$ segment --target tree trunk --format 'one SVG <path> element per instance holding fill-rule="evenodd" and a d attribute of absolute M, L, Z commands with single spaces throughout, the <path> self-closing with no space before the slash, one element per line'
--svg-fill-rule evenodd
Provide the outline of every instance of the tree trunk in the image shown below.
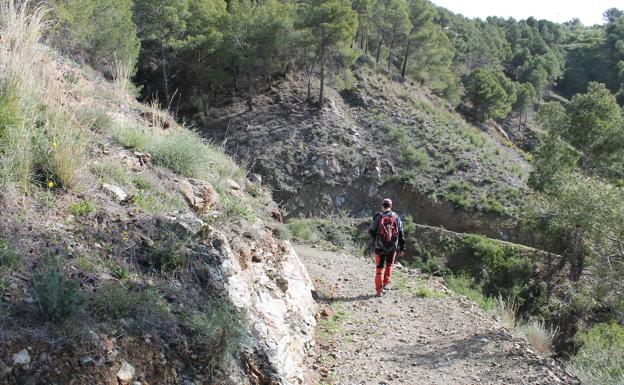
<path fill-rule="evenodd" d="M 376 57 L 376 64 L 379 64 L 379 60 L 381 47 L 383 42 L 383 39 L 380 38 L 379 43 L 377 48 Z"/>
<path fill-rule="evenodd" d="M 401 77 L 405 79 L 406 69 L 410 52 L 411 44 L 411 39 L 410 41 L 408 37 L 408 41 L 406 47 L 404 58 L 401 71 Z"/>
<path fill-rule="evenodd" d="M 164 43 L 161 43 L 161 65 L 162 69 L 163 85 L 165 100 L 167 104 L 170 102 L 169 97 L 168 81 L 167 66 L 165 54 L 165 48 Z"/>
<path fill-rule="evenodd" d="M 391 70 L 391 65 L 392 53 L 394 46 L 395 38 L 393 34 L 391 41 L 389 49 L 388 60 L 388 71 L 390 74 Z"/>
<path fill-rule="evenodd" d="M 319 107 L 323 108 L 324 100 L 324 91 L 325 69 L 325 46 L 326 44 L 323 37 L 321 44 L 321 55 L 320 62 L 321 66 L 320 71 L 320 82 L 319 103 Z"/>
<path fill-rule="evenodd" d="M 253 104 L 252 85 L 252 77 L 251 73 L 248 73 L 247 78 L 248 76 L 247 83 L 247 104 L 249 111 L 253 111 Z"/>
<path fill-rule="evenodd" d="M 573 282 L 578 282 L 581 276 L 584 265 L 584 257 L 582 247 L 582 238 L 583 232 L 581 227 L 577 226 L 571 236 L 567 252 L 569 253 L 570 271 L 570 280 Z"/>

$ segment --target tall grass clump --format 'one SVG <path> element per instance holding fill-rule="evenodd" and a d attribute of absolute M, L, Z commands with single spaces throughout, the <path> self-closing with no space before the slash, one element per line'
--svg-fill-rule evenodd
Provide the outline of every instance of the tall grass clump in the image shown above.
<path fill-rule="evenodd" d="M 57 186 L 73 188 L 78 185 L 80 168 L 83 162 L 86 145 L 78 129 L 73 125 L 66 105 L 67 97 L 64 93 L 64 88 L 51 66 L 46 65 L 43 59 L 46 50 L 37 43 L 46 27 L 44 20 L 46 9 L 41 7 L 30 7 L 28 3 L 9 0 L 0 4 L 0 98 L 0 184 L 15 183 L 25 188 L 34 182 L 52 183 Z"/>
<path fill-rule="evenodd" d="M 164 135 L 153 142 L 151 150 L 154 157 L 155 162 L 177 173 L 185 176 L 194 177 L 200 176 L 206 172 L 205 168 L 210 167 L 211 149 L 207 143 L 196 133 L 192 131 L 183 129 L 181 130 L 176 130 L 168 135 Z"/>
<path fill-rule="evenodd" d="M 125 147 L 151 153 L 156 164 L 186 177 L 205 178 L 214 182 L 217 189 L 222 179 L 231 178 L 239 181 L 244 175 L 243 170 L 218 147 L 208 142 L 193 130 L 177 127 L 166 130 L 157 127 L 147 128 L 138 125 L 138 123 L 116 122 L 111 127 L 111 133 L 119 143 Z"/>
<path fill-rule="evenodd" d="M 551 352 L 552 342 L 558 331 L 548 326 L 544 321 L 536 319 L 529 319 L 531 320 L 517 322 L 514 328 L 514 333 L 515 335 L 524 339 L 529 343 L 538 354 L 543 356 L 547 355 Z"/>

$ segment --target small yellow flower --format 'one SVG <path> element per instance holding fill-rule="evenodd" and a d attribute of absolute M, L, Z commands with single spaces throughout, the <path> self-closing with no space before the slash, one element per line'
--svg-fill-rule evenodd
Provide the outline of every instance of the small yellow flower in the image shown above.
<path fill-rule="evenodd" d="M 48 188 L 52 188 L 55 187 L 55 183 L 53 181 L 49 181 L 47 185 L 48 185 Z"/>
<path fill-rule="evenodd" d="M 58 147 L 58 143 L 57 142 L 53 142 L 52 145 L 52 147 L 56 149 Z"/>

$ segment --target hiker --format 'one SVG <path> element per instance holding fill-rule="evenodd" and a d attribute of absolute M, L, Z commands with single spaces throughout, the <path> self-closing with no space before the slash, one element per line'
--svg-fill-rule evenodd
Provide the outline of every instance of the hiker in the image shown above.
<path fill-rule="evenodd" d="M 386 197 L 382 203 L 382 211 L 375 214 L 372 222 L 368 230 L 374 241 L 374 246 L 376 267 L 375 286 L 377 296 L 380 297 L 384 290 L 389 290 L 391 275 L 397 252 L 403 257 L 405 250 L 405 242 L 403 225 L 399 215 L 392 211 L 392 200 Z"/>

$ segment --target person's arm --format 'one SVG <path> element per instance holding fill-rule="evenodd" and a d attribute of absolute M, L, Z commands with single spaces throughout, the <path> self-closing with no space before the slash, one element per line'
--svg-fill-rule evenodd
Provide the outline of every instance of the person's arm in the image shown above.
<path fill-rule="evenodd" d="M 368 232 L 370 236 L 374 239 L 376 237 L 376 233 L 378 226 L 378 222 L 381 214 L 377 213 L 373 216 L 373 219 L 371 223 L 368 228 Z"/>
<path fill-rule="evenodd" d="M 398 227 L 398 232 L 399 232 L 398 236 L 399 250 L 401 252 L 405 252 L 405 237 L 403 224 L 401 219 L 398 215 L 397 217 Z"/>

